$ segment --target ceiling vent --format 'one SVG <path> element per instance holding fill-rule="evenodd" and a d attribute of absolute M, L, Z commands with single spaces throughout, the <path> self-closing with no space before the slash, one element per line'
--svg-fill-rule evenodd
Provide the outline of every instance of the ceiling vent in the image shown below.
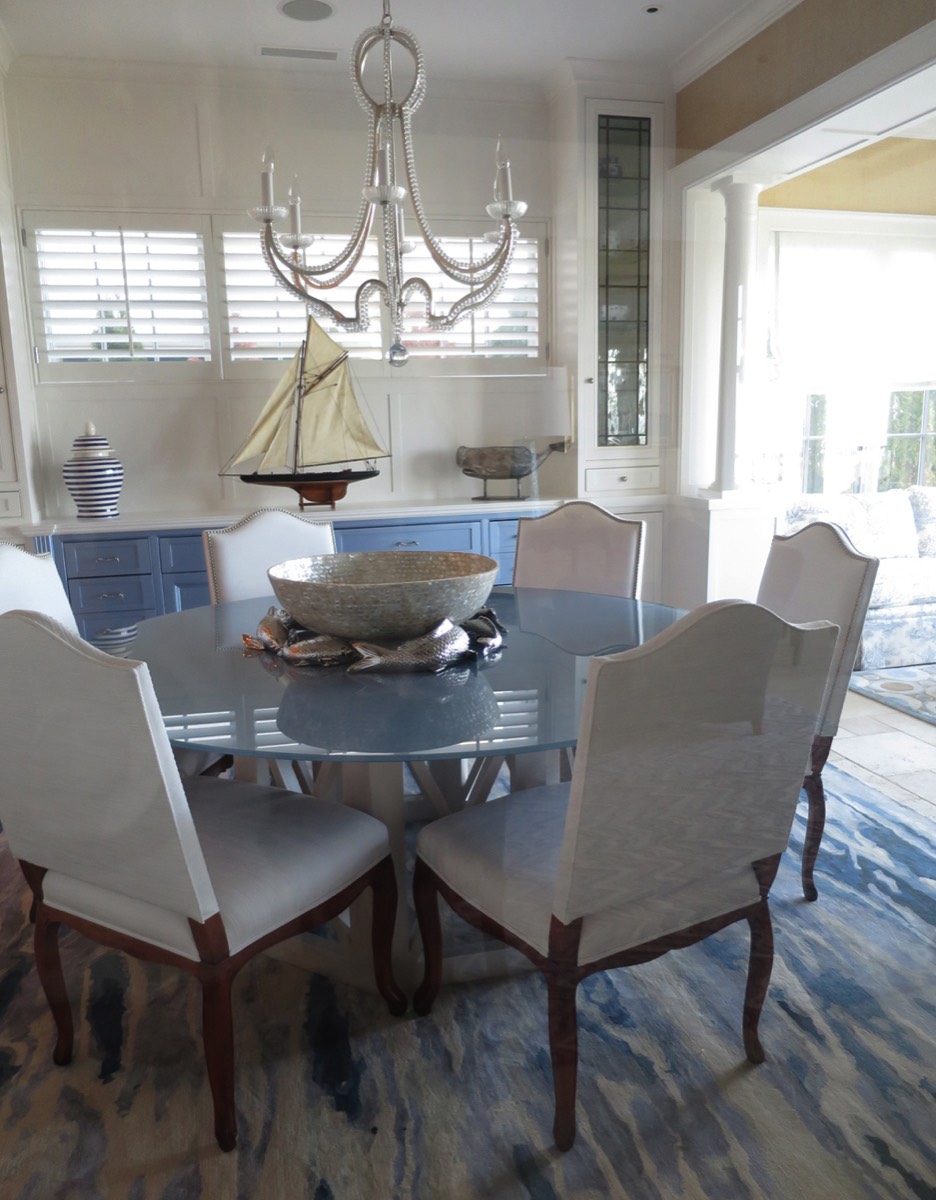
<path fill-rule="evenodd" d="M 339 56 L 337 51 L 301 49 L 285 47 L 261 46 L 259 51 L 261 56 L 326 61 L 337 61 Z"/>

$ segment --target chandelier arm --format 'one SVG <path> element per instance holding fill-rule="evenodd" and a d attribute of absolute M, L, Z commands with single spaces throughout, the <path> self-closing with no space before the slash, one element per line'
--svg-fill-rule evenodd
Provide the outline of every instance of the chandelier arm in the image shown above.
<path fill-rule="evenodd" d="M 384 293 L 384 285 L 379 280 L 368 280 L 359 287 L 355 296 L 355 316 L 347 317 L 326 301 L 313 295 L 297 284 L 284 272 L 273 258 L 264 253 L 264 257 L 269 268 L 285 290 L 303 302 L 307 307 L 318 315 L 333 321 L 342 329 L 349 332 L 364 332 L 369 326 L 368 300 L 373 291 Z M 262 247 L 266 250 L 265 240 Z"/>
<path fill-rule="evenodd" d="M 424 240 L 435 262 L 445 273 L 458 282 L 470 284 L 489 267 L 495 269 L 502 244 L 498 244 L 489 256 L 474 263 L 455 259 L 446 254 L 432 232 L 424 211 L 416 173 L 412 138 L 411 117 L 410 111 L 403 107 L 401 114 L 401 127 L 405 172 L 416 219 Z M 511 231 L 516 230 L 516 223 L 509 217 L 504 217 L 501 223 Z"/>

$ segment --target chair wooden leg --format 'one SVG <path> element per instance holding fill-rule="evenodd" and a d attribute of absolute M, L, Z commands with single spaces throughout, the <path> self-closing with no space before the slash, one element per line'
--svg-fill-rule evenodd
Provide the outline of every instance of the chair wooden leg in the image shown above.
<path fill-rule="evenodd" d="M 233 974 L 223 967 L 201 972 L 204 1053 L 214 1105 L 215 1136 L 222 1151 L 230 1151 L 236 1145 L 236 1122 L 234 1080 L 234 1042 L 231 997 Z"/>
<path fill-rule="evenodd" d="M 822 771 L 830 753 L 833 738 L 828 736 L 816 736 L 813 741 L 809 773 L 803 780 L 808 802 L 807 826 L 804 841 L 802 856 L 801 876 L 804 895 L 807 900 L 814 901 L 819 897 L 814 882 L 813 873 L 821 842 L 825 823 L 825 798 Z"/>
<path fill-rule="evenodd" d="M 36 916 L 34 943 L 37 971 L 56 1026 L 57 1038 L 52 1060 L 59 1065 L 65 1065 L 71 1061 L 73 1050 L 73 1018 L 63 974 L 59 948 L 59 922 L 48 920 L 41 905 Z"/>
<path fill-rule="evenodd" d="M 414 1010 L 419 1015 L 426 1015 L 430 1012 L 441 985 L 442 969 L 442 939 L 441 924 L 438 906 L 438 895 L 433 874 L 423 860 L 416 857 L 413 881 L 414 903 L 424 952 L 424 977 L 413 998 Z"/>
<path fill-rule="evenodd" d="M 549 971 L 547 977 L 549 1038 L 554 1085 L 555 1103 L 553 1134 L 555 1145 L 561 1152 L 570 1149 L 574 1142 L 576 1133 L 575 1112 L 577 1081 L 577 1043 L 576 978 L 566 972 Z"/>
<path fill-rule="evenodd" d="M 772 971 L 774 951 L 772 925 L 768 904 L 766 898 L 748 915 L 751 939 L 748 973 L 744 1002 L 742 1030 L 746 1056 L 750 1062 L 757 1064 L 764 1062 L 765 1054 L 758 1033 L 758 1026 Z"/>
<path fill-rule="evenodd" d="M 407 998 L 398 985 L 393 974 L 392 947 L 398 896 L 393 860 L 389 855 L 376 868 L 372 879 L 373 908 L 372 931 L 372 951 L 376 986 L 387 1004 L 389 1012 L 396 1017 L 406 1012 Z"/>

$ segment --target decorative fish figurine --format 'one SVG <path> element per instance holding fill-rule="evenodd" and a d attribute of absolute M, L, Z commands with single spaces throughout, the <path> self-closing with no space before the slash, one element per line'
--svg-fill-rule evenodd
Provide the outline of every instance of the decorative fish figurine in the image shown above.
<path fill-rule="evenodd" d="M 397 672 L 416 671 L 438 672 L 472 653 L 470 637 L 464 629 L 446 618 L 428 634 L 405 642 L 394 649 L 368 642 L 352 642 L 353 647 L 362 658 L 348 667 L 348 672 L 377 671 Z"/>
<path fill-rule="evenodd" d="M 288 614 L 272 605 L 266 615 L 262 618 L 257 627 L 257 638 L 266 649 L 277 650 L 285 646 L 289 638 Z"/>
<path fill-rule="evenodd" d="M 306 638 L 289 643 L 279 649 L 279 656 L 288 663 L 296 666 L 331 667 L 356 662 L 360 657 L 358 651 L 347 641 L 327 635 L 310 635 Z"/>
<path fill-rule="evenodd" d="M 471 617 L 462 622 L 462 627 L 469 635 L 473 644 L 477 645 L 483 653 L 488 654 L 492 653 L 501 647 L 506 629 L 498 619 L 493 609 L 487 607 L 481 609 Z"/>

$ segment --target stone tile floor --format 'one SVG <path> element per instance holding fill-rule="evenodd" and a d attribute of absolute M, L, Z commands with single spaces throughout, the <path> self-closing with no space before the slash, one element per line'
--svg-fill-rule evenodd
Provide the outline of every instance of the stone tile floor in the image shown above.
<path fill-rule="evenodd" d="M 902 804 L 936 820 L 936 725 L 901 712 L 850 690 L 847 696 L 838 732 L 834 740 L 829 762 Z"/>

